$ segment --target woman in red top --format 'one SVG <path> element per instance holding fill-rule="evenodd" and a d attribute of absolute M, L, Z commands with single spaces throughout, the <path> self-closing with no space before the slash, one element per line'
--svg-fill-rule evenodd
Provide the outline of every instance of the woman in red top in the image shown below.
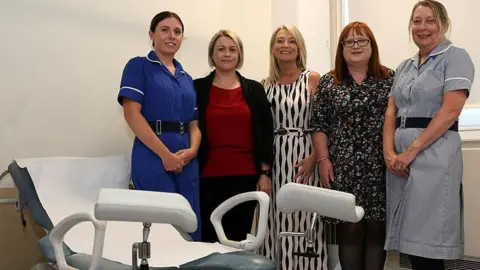
<path fill-rule="evenodd" d="M 202 227 L 202 242 L 217 242 L 218 238 L 210 221 L 210 216 L 213 210 L 224 201 L 240 193 L 258 190 L 270 193 L 271 189 L 270 168 L 273 157 L 273 122 L 269 104 L 263 87 L 259 82 L 245 78 L 237 71 L 243 64 L 243 46 L 240 38 L 231 31 L 221 30 L 212 39 L 209 46 L 208 54 L 210 66 L 216 69 L 207 76 L 194 81 L 197 94 L 197 102 L 199 113 L 199 125 L 202 135 L 198 156 L 200 167 L 200 200 Z M 235 207 L 223 217 L 222 222 L 227 238 L 236 241 L 245 240 L 252 226 L 253 217 L 256 202 L 247 202 Z"/>

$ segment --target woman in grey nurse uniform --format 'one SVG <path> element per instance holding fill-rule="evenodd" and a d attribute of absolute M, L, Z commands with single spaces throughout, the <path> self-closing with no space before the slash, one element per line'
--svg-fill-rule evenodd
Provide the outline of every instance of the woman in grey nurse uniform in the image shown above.
<path fill-rule="evenodd" d="M 464 243 L 463 233 L 462 162 L 461 140 L 458 130 L 458 119 L 471 88 L 475 72 L 471 58 L 465 50 L 455 46 L 445 38 L 450 23 L 446 9 L 441 3 L 433 0 L 422 0 L 413 7 L 409 25 L 413 40 L 420 50 L 413 58 L 405 60 L 398 66 L 388 104 L 384 125 L 384 157 L 387 164 L 387 238 L 385 246 L 387 250 L 396 250 L 409 255 L 413 269 L 444 269 L 443 259 L 457 259 L 462 255 Z"/>

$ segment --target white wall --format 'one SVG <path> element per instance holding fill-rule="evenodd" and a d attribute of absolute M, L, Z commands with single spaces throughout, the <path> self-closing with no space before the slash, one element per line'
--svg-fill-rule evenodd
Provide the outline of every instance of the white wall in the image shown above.
<path fill-rule="evenodd" d="M 228 28 L 237 32 L 243 40 L 245 48 L 245 64 L 241 71 L 244 75 L 257 79 L 265 78 L 268 68 L 268 44 L 271 31 L 271 1 L 242 0 L 238 1 L 207 0 L 159 1 L 154 0 L 130 1 L 103 0 L 61 1 L 47 0 L 39 1 L 16 0 L 2 2 L 0 10 L 0 32 L 2 36 L 0 47 L 0 74 L 2 102 L 0 106 L 0 171 L 8 165 L 13 158 L 39 157 L 63 155 L 68 156 L 96 156 L 121 154 L 130 155 L 132 135 L 124 121 L 121 109 L 116 100 L 122 69 L 130 57 L 147 54 L 151 43 L 148 36 L 150 19 L 161 10 L 173 10 L 181 16 L 186 28 L 186 37 L 178 57 L 188 72 L 194 77 L 206 75 L 210 70 L 207 63 L 207 46 L 212 35 L 221 28 Z"/>
<path fill-rule="evenodd" d="M 207 62 L 207 46 L 212 35 L 221 28 L 233 30 L 238 33 L 244 42 L 245 54 L 244 67 L 240 70 L 244 76 L 259 80 L 267 77 L 269 60 L 269 39 L 274 28 L 281 24 L 290 23 L 300 28 L 306 40 L 308 53 L 308 67 L 322 74 L 330 70 L 330 43 L 329 1 L 304 0 L 300 1 L 270 0 L 245 0 L 239 1 L 205 0 L 160 1 L 152 0 L 137 1 L 95 0 L 38 1 L 19 0 L 2 2 L 0 10 L 0 31 L 2 38 L 0 45 L 0 74 L 2 102 L 0 106 L 0 172 L 15 158 L 58 156 L 98 156 L 122 154 L 129 156 L 133 137 L 124 120 L 121 109 L 116 100 L 122 69 L 130 57 L 144 55 L 151 49 L 148 34 L 150 19 L 161 10 L 170 10 L 179 14 L 185 25 L 185 39 L 177 56 L 185 68 L 194 78 L 205 75 L 210 72 Z"/>
<path fill-rule="evenodd" d="M 416 53 L 417 49 L 413 41 L 409 39 L 408 23 L 411 11 L 417 0 L 348 0 L 349 16 L 349 21 L 355 21 L 357 20 L 366 22 L 372 29 L 379 45 L 382 63 L 394 69 L 399 65 L 401 61 L 412 56 Z M 457 46 L 465 48 L 473 59 L 474 63 L 477 67 L 477 74 L 471 95 L 468 101 L 468 105 L 480 106 L 480 63 L 480 47 L 478 44 L 480 40 L 480 33 L 477 29 L 480 25 L 480 20 L 478 16 L 478 10 L 480 10 L 480 1 L 476 0 L 441 0 L 446 7 L 452 22 L 452 26 L 450 40 Z"/>
<path fill-rule="evenodd" d="M 330 6 L 332 1 L 328 0 L 304 0 L 300 1 L 284 0 L 271 0 L 272 20 L 272 31 L 282 24 L 293 24 L 301 31 L 306 43 L 307 51 L 307 68 L 322 74 L 326 73 L 331 69 L 330 36 L 331 27 L 330 18 Z"/>

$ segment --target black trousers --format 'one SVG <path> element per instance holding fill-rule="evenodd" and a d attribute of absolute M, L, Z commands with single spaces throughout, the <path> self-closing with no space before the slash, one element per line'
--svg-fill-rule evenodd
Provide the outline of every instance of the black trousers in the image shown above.
<path fill-rule="evenodd" d="M 259 176 L 255 175 L 248 175 L 244 176 L 205 177 L 200 178 L 200 204 L 202 232 L 202 242 L 216 242 L 218 239 L 214 228 L 210 220 L 210 216 L 215 209 L 217 207 L 226 200 L 238 194 L 246 192 L 255 191 Z M 234 207 L 223 216 L 222 221 L 222 225 L 226 236 L 229 240 L 238 241 L 245 240 L 247 235 L 251 231 L 254 214 L 255 209 L 257 205 L 257 201 L 249 201 L 240 204 Z"/>
<path fill-rule="evenodd" d="M 409 258 L 412 266 L 412 270 L 443 270 L 445 269 L 444 262 L 443 260 L 420 257 L 411 255 L 409 255 Z"/>

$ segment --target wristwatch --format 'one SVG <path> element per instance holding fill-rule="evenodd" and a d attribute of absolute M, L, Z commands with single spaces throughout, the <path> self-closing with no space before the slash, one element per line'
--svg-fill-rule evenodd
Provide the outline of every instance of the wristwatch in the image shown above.
<path fill-rule="evenodd" d="M 265 175 L 271 178 L 272 174 L 272 173 L 271 169 L 262 169 L 261 171 L 261 175 Z"/>

